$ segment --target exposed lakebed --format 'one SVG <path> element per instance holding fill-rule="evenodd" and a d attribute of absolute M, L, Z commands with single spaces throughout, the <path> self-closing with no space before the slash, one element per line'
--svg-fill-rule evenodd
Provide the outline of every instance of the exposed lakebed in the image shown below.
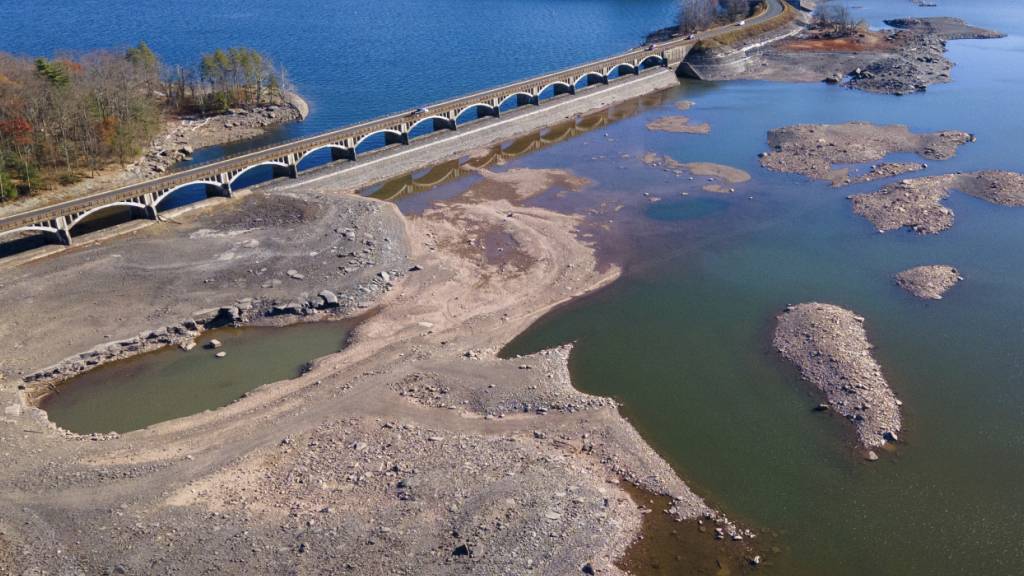
<path fill-rule="evenodd" d="M 1003 113 L 1020 96 L 1020 76 L 1005 66 L 1020 53 L 1019 38 L 951 43 L 949 57 L 957 64 L 953 82 L 907 98 L 866 94 L 827 86 L 741 82 L 718 85 L 691 83 L 633 117 L 491 169 L 562 169 L 593 182 L 579 194 L 553 189 L 528 202 L 587 216 L 581 232 L 626 265 L 618 283 L 550 314 L 505 350 L 506 354 L 527 353 L 572 340 L 573 383 L 587 392 L 616 397 L 630 420 L 700 494 L 741 523 L 771 534 L 759 571 L 772 574 L 967 573 L 979 570 L 1013 575 L 1021 563 L 1018 481 L 1024 471 L 1015 455 L 1024 439 L 1018 416 L 1024 400 L 1019 386 L 1019 327 L 1024 321 L 1017 288 L 1024 280 L 1024 259 L 1014 247 L 1024 241 L 1023 213 L 953 190 L 945 202 L 957 215 L 957 225 L 941 235 L 925 237 L 911 233 L 878 234 L 873 224 L 853 213 L 848 195 L 870 193 L 905 176 L 896 173 L 834 189 L 831 182 L 763 170 L 756 155 L 766 149 L 768 130 L 796 124 L 905 124 L 914 134 L 958 129 L 978 136 L 953 157 L 920 166 L 914 177 L 997 169 L 1020 172 L 1024 165 L 1014 147 L 1023 120 Z M 879 462 L 865 462 L 853 426 L 838 414 L 813 410 L 824 398 L 770 345 L 775 319 L 790 303 L 827 301 L 865 316 L 875 356 L 893 390 L 905 404 L 900 442 L 881 451 Z M 910 299 L 892 279 L 898 271 L 933 262 L 952 262 L 969 280 L 940 302 Z M 641 162 L 647 152 L 682 163 L 713 162 L 752 174 L 732 195 L 702 192 L 703 181 Z M 676 111 L 675 100 L 693 100 L 692 122 L 711 124 L 707 136 L 648 131 L 645 124 Z M 674 562 L 674 553 L 647 550 L 648 559 L 628 563 L 640 574 L 715 573 L 715 569 Z M 401 207 L 454 197 L 478 181 L 470 177 L 398 201 Z M 870 169 L 869 162 L 922 162 L 916 154 L 896 153 L 852 167 L 851 175 Z M 871 4 L 871 19 L 894 16 L 892 8 Z M 996 3 L 991 10 L 1012 14 L 1016 7 Z"/>

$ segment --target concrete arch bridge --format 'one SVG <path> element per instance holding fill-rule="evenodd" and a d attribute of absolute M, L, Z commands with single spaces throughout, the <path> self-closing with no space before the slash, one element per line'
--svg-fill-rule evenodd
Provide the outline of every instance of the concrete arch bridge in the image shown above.
<path fill-rule="evenodd" d="M 374 141 L 383 141 L 383 146 L 409 145 L 428 128 L 435 130 L 456 130 L 466 123 L 500 116 L 506 111 L 517 107 L 540 106 L 548 99 L 561 96 L 570 97 L 589 86 L 609 83 L 622 76 L 639 75 L 646 69 L 671 67 L 680 64 L 697 41 L 734 30 L 731 26 L 702 33 L 693 38 L 678 38 L 658 45 L 644 47 L 570 68 L 440 102 L 414 110 L 397 113 L 313 136 L 279 144 L 190 168 L 151 180 L 6 217 L 0 219 L 0 243 L 12 234 L 42 233 L 63 244 L 70 244 L 77 226 L 90 216 L 105 209 L 128 207 L 134 215 L 156 219 L 163 201 L 187 187 L 203 186 L 208 195 L 231 196 L 233 186 L 241 176 L 255 169 L 269 167 L 273 176 L 299 177 L 301 163 L 315 153 L 329 149 L 331 160 L 357 161 Z M 747 21 L 748 25 L 778 16 L 790 8 L 780 0 L 768 0 L 768 9 L 762 14 Z"/>

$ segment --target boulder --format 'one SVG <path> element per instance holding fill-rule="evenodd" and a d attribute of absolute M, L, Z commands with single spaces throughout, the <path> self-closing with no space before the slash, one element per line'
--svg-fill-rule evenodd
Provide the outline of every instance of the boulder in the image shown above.
<path fill-rule="evenodd" d="M 340 304 L 338 298 L 336 294 L 329 290 L 322 290 L 318 295 L 321 299 L 323 301 L 322 306 L 324 308 L 331 308 L 336 307 Z"/>

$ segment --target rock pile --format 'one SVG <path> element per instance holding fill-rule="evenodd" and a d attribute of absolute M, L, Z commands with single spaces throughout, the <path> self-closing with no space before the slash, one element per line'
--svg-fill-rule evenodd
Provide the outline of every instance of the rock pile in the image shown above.
<path fill-rule="evenodd" d="M 963 279 L 954 267 L 946 265 L 932 265 L 930 266 L 920 266 L 906 270 L 897 274 L 895 280 L 899 286 L 918 298 L 938 300 L 942 299 L 944 294 Z"/>
<path fill-rule="evenodd" d="M 867 449 L 875 448 L 896 439 L 901 428 L 900 405 L 881 372 L 881 368 L 872 356 L 863 323 L 864 319 L 850 311 L 834 305 L 811 302 L 788 307 L 785 312 L 777 317 L 777 325 L 774 336 L 774 345 L 786 359 L 792 362 L 799 368 L 804 379 L 812 383 L 825 394 L 829 408 L 855 424 L 861 445 Z"/>

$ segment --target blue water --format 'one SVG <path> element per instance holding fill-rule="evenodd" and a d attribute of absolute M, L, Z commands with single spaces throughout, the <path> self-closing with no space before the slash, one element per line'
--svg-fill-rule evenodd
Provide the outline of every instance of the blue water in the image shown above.
<path fill-rule="evenodd" d="M 671 23 L 675 9 L 673 0 L 482 0 L 294 1 L 181 0 L 173 2 L 150 0 L 1 0 L 0 9 L 0 50 L 31 55 L 50 55 L 132 45 L 144 39 L 166 63 L 187 65 L 197 62 L 200 53 L 231 46 L 246 46 L 258 49 L 287 70 L 288 77 L 312 108 L 306 122 L 275 132 L 276 139 L 301 136 L 603 57 L 638 45 L 646 33 Z"/>

